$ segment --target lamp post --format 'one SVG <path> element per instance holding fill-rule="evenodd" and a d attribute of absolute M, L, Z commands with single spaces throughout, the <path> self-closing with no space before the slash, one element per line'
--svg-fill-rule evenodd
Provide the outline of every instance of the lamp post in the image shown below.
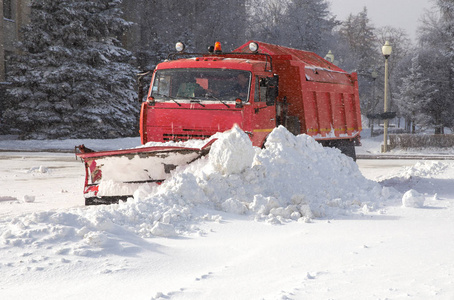
<path fill-rule="evenodd" d="M 392 47 L 389 42 L 390 41 L 386 41 L 384 46 L 382 48 L 382 53 L 385 58 L 385 63 L 384 94 L 384 112 L 385 114 L 388 110 L 388 103 L 387 99 L 388 91 L 388 59 L 392 52 Z M 384 122 L 384 144 L 382 150 L 383 153 L 387 152 L 388 141 L 388 129 L 389 119 L 385 119 Z"/>

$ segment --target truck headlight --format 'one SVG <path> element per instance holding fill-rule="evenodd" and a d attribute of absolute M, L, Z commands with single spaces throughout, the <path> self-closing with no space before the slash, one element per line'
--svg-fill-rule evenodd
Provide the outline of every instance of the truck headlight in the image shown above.
<path fill-rule="evenodd" d="M 185 49 L 185 44 L 182 42 L 177 42 L 175 46 L 176 51 L 179 52 L 183 52 Z"/>
<path fill-rule="evenodd" d="M 257 52 L 259 48 L 258 44 L 255 42 L 251 42 L 249 45 L 249 50 L 252 52 Z"/>

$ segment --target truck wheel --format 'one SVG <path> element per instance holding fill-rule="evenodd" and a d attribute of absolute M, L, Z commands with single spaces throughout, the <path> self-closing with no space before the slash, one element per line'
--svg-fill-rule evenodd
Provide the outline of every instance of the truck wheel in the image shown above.
<path fill-rule="evenodd" d="M 301 134 L 301 125 L 299 120 L 297 116 L 287 116 L 287 119 L 285 125 L 286 129 L 296 136 L 297 135 Z"/>
<path fill-rule="evenodd" d="M 356 160 L 356 153 L 354 143 L 354 141 L 346 140 L 340 140 L 336 143 L 335 147 L 339 149 L 341 152 L 347 156 L 351 157 L 355 162 Z"/>
<path fill-rule="evenodd" d="M 352 158 L 355 162 L 356 160 L 356 153 L 354 145 L 354 141 L 346 140 L 331 140 L 327 141 L 320 141 L 321 144 L 325 147 L 337 148 L 338 149 L 345 155 Z"/>

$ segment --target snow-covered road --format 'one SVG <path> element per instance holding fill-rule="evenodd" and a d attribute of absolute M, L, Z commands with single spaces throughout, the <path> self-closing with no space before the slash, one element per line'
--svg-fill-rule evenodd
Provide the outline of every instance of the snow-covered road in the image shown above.
<path fill-rule="evenodd" d="M 255 196 L 247 214 L 233 213 L 233 202 L 229 199 L 222 203 L 224 210 L 216 210 L 203 203 L 187 203 L 180 209 L 177 202 L 162 211 L 161 221 L 170 212 L 169 221 L 162 223 L 159 231 L 152 227 L 155 209 L 159 211 L 166 202 L 195 195 L 202 197 L 194 180 L 187 174 L 181 174 L 157 205 L 153 207 L 154 197 L 120 206 L 98 207 L 84 207 L 82 195 L 84 176 L 83 164 L 71 154 L 0 152 L 0 299 L 271 299 L 454 299 L 454 163 L 450 161 L 376 160 L 358 160 L 359 169 L 364 176 L 381 183 L 366 183 L 356 173 L 354 167 L 330 152 L 318 154 L 334 160 L 316 165 L 316 155 L 308 156 L 312 176 L 327 176 L 326 165 L 341 166 L 336 177 L 328 179 L 334 185 L 342 183 L 344 173 L 352 178 L 352 188 L 364 183 L 369 194 L 358 194 L 366 205 L 351 203 L 337 198 L 327 202 L 317 202 L 327 215 L 294 221 L 285 218 L 285 205 L 271 209 L 266 217 L 254 211 L 255 203 L 269 198 Z M 244 178 L 237 174 L 229 175 L 240 196 L 247 198 L 243 187 L 257 189 L 253 171 L 248 171 Z M 421 194 L 425 203 L 420 207 L 402 205 L 401 196 L 411 188 Z M 197 175 L 197 183 L 205 180 L 221 194 L 226 193 L 222 179 L 212 170 L 207 178 Z M 261 153 L 262 168 L 268 167 L 275 181 L 286 178 L 281 167 L 274 169 L 267 165 L 267 153 Z M 168 228 L 164 223 L 172 224 L 180 234 L 170 237 L 158 236 Z M 367 199 L 368 195 L 377 198 L 377 185 L 384 200 Z M 325 186 L 326 190 L 317 197 L 336 192 Z M 288 158 L 279 152 L 277 164 Z M 323 151 L 309 146 L 308 151 Z M 314 178 L 307 178 L 310 184 L 315 184 Z M 345 192 L 341 197 L 355 197 Z M 242 187 L 241 180 L 250 181 Z M 285 184 L 277 181 L 276 187 Z M 311 211 L 317 212 L 317 205 Z"/>
<path fill-rule="evenodd" d="M 0 211 L 0 217 L 19 215 L 20 214 L 52 209 L 76 207 L 85 205 L 82 193 L 85 173 L 83 163 L 75 158 L 75 154 L 48 152 L 0 152 Z M 418 160 L 359 159 L 357 163 L 363 175 L 367 178 L 373 180 L 379 180 L 392 173 L 398 172 L 402 167 L 414 165 Z M 26 196 L 35 197 L 35 201 L 27 205 L 23 203 Z M 8 203 L 1 205 L 2 202 Z"/>
<path fill-rule="evenodd" d="M 66 208 L 83 205 L 84 203 L 82 192 L 85 174 L 83 163 L 77 161 L 74 154 L 64 154 L 44 152 L 0 152 L 0 217 L 10 216 L 38 211 L 53 209 Z M 34 201 L 30 203 L 25 203 L 24 197 L 29 199 L 34 197 Z M 11 201 L 11 198 L 15 198 L 19 201 Z"/>

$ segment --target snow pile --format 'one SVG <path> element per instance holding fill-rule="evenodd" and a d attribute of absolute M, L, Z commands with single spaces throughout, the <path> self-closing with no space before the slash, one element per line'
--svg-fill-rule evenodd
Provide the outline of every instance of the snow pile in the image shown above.
<path fill-rule="evenodd" d="M 391 174 L 381 181 L 382 184 L 386 186 L 402 186 L 405 184 L 408 186 L 416 186 L 420 184 L 421 178 L 432 178 L 437 175 L 442 173 L 449 168 L 453 166 L 453 164 L 449 162 L 433 161 L 419 161 L 414 165 L 409 167 L 405 167 L 396 174 Z M 404 192 L 409 189 L 404 190 L 400 192 Z"/>
<path fill-rule="evenodd" d="M 295 220 L 308 223 L 312 218 L 328 217 L 373 211 L 380 207 L 380 203 L 393 196 L 393 191 L 363 177 L 355 163 L 336 149 L 324 148 L 308 135 L 294 136 L 282 126 L 272 132 L 268 138 L 265 150 L 253 147 L 247 135 L 238 128 L 216 135 L 217 141 L 213 144 L 210 155 L 185 167 L 177 168 L 173 176 L 157 187 L 142 186 L 134 194 L 134 198 L 117 205 L 90 207 L 59 212 L 42 212 L 19 217 L 0 224 L 0 244 L 7 246 L 54 244 L 55 253 L 94 256 L 112 252 L 132 252 L 141 243 L 137 236 L 145 237 L 158 236 L 170 237 L 183 234 L 195 233 L 204 234 L 197 227 L 197 222 L 210 221 L 221 221 L 224 213 L 245 215 L 256 220 L 278 224 Z"/>
<path fill-rule="evenodd" d="M 31 203 L 35 201 L 35 196 L 33 195 L 24 195 L 23 197 L 23 201 L 27 203 Z"/>
<path fill-rule="evenodd" d="M 448 166 L 447 164 L 440 161 L 418 161 L 414 166 L 408 167 L 407 167 L 403 173 L 407 178 L 418 176 L 418 177 L 433 176 L 437 175 L 441 173 L 445 170 L 446 170 Z"/>
<path fill-rule="evenodd" d="M 0 196 L 0 202 L 4 201 L 5 202 L 16 201 L 19 200 L 15 197 L 11 196 Z"/>
<path fill-rule="evenodd" d="M 27 172 L 29 173 L 33 173 L 44 174 L 49 172 L 49 169 L 41 165 L 42 166 L 30 168 L 31 169 Z"/>
<path fill-rule="evenodd" d="M 411 189 L 404 194 L 402 198 L 402 203 L 404 207 L 408 207 L 419 208 L 424 206 L 425 198 L 425 196 L 413 189 Z"/>
<path fill-rule="evenodd" d="M 220 137 L 210 150 L 210 164 L 221 174 L 238 174 L 251 166 L 254 158 L 255 152 L 250 139 L 244 137 L 245 134 L 236 127 L 235 127 L 229 135 Z"/>

